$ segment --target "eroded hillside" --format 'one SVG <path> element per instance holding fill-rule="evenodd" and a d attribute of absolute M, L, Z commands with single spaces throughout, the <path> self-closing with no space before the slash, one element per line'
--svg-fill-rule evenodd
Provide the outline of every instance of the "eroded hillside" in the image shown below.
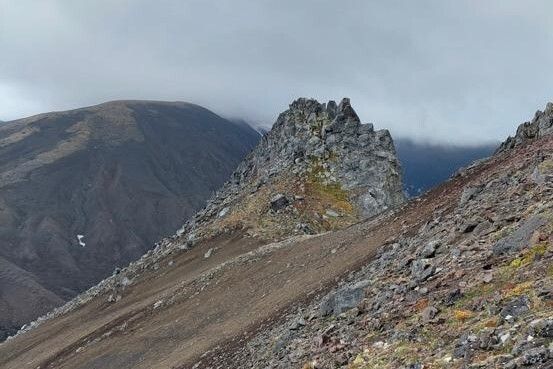
<path fill-rule="evenodd" d="M 140 260 L 27 330 L 0 346 L 0 364 L 4 368 L 293 368 L 330 368 L 551 368 L 553 329 L 553 274 L 551 268 L 553 233 L 553 136 L 543 135 L 528 139 L 458 173 L 454 178 L 416 200 L 340 230 L 315 235 L 303 234 L 272 242 L 251 234 L 244 228 L 223 228 L 215 236 L 199 239 L 187 250 L 185 234 L 168 240 Z"/>

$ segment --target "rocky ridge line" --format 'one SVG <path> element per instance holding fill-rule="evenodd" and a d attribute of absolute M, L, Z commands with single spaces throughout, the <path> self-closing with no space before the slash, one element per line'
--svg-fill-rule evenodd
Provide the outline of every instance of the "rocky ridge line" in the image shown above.
<path fill-rule="evenodd" d="M 553 102 L 548 102 L 543 112 L 539 110 L 535 113 L 534 118 L 530 121 L 523 123 L 518 127 L 515 135 L 511 137 L 510 135 L 500 146 L 496 152 L 502 152 L 511 149 L 532 140 L 549 135 L 553 132 Z"/>

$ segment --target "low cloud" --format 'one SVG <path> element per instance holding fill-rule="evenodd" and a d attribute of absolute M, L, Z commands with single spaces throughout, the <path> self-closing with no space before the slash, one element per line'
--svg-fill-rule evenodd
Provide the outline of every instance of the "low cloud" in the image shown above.
<path fill-rule="evenodd" d="M 553 3 L 546 1 L 377 1 L 355 0 L 342 2 L 315 0 L 250 1 L 112 0 L 78 1 L 0 0 L 0 119 L 12 119 L 45 111 L 73 108 L 115 99 L 185 100 L 203 105 L 224 116 L 241 117 L 269 127 L 291 100 L 303 96 L 327 100 L 349 96 L 362 119 L 399 136 L 458 143 L 495 141 L 513 132 L 516 124 L 531 118 L 535 109 L 542 108 L 553 96 L 553 74 L 548 72 L 553 60 Z"/>

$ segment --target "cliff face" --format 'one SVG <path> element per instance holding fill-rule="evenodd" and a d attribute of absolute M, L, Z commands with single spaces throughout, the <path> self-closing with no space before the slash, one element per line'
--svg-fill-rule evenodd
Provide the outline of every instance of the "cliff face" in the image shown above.
<path fill-rule="evenodd" d="M 230 179 L 209 203 L 181 232 L 196 237 L 202 233 L 223 229 L 246 228 L 250 233 L 272 238 L 301 233 L 314 233 L 342 227 L 399 205 L 405 201 L 402 189 L 401 171 L 391 136 L 387 130 L 374 131 L 372 124 L 362 124 L 346 97 L 338 106 L 333 100 L 324 105 L 312 99 L 300 98 L 292 103 L 289 109 L 280 114 L 272 128 L 232 175 Z"/>
<path fill-rule="evenodd" d="M 325 104 L 321 104 L 314 100 L 298 99 L 291 104 L 289 109 L 280 115 L 273 128 L 254 152 L 240 167 L 233 177 L 234 180 L 243 181 L 252 175 L 266 179 L 290 167 L 298 174 L 317 171 L 317 175 L 325 185 L 337 184 L 350 194 L 351 199 L 362 218 L 373 216 L 390 207 L 396 206 L 404 201 L 401 185 L 400 169 L 392 139 L 387 130 L 374 131 L 372 124 L 362 124 L 350 104 L 349 99 L 344 98 L 338 106 L 333 100 Z"/>

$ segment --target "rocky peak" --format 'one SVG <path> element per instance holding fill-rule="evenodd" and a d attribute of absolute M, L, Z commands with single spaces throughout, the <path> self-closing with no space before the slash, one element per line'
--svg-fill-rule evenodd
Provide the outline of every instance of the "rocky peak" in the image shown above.
<path fill-rule="evenodd" d="M 535 113 L 534 117 L 531 121 L 523 123 L 519 126 L 514 137 L 509 136 L 506 141 L 502 143 L 497 152 L 508 150 L 527 142 L 527 141 L 539 138 L 553 133 L 553 102 L 548 102 L 543 112 L 539 110 Z"/>
<path fill-rule="evenodd" d="M 280 114 L 273 126 L 250 155 L 239 166 L 230 179 L 201 212 L 182 230 L 208 223 L 216 225 L 216 229 L 243 227 L 265 233 L 269 222 L 279 230 L 281 237 L 301 230 L 318 231 L 333 229 L 375 215 L 389 208 L 401 204 L 405 199 L 402 190 L 401 171 L 391 136 L 387 130 L 375 131 L 372 124 L 363 125 L 346 97 L 338 104 L 332 100 L 325 104 L 312 99 L 300 98 L 290 104 L 289 109 Z M 279 194 L 287 197 L 287 207 L 275 212 L 274 206 L 270 205 L 272 198 Z"/>

